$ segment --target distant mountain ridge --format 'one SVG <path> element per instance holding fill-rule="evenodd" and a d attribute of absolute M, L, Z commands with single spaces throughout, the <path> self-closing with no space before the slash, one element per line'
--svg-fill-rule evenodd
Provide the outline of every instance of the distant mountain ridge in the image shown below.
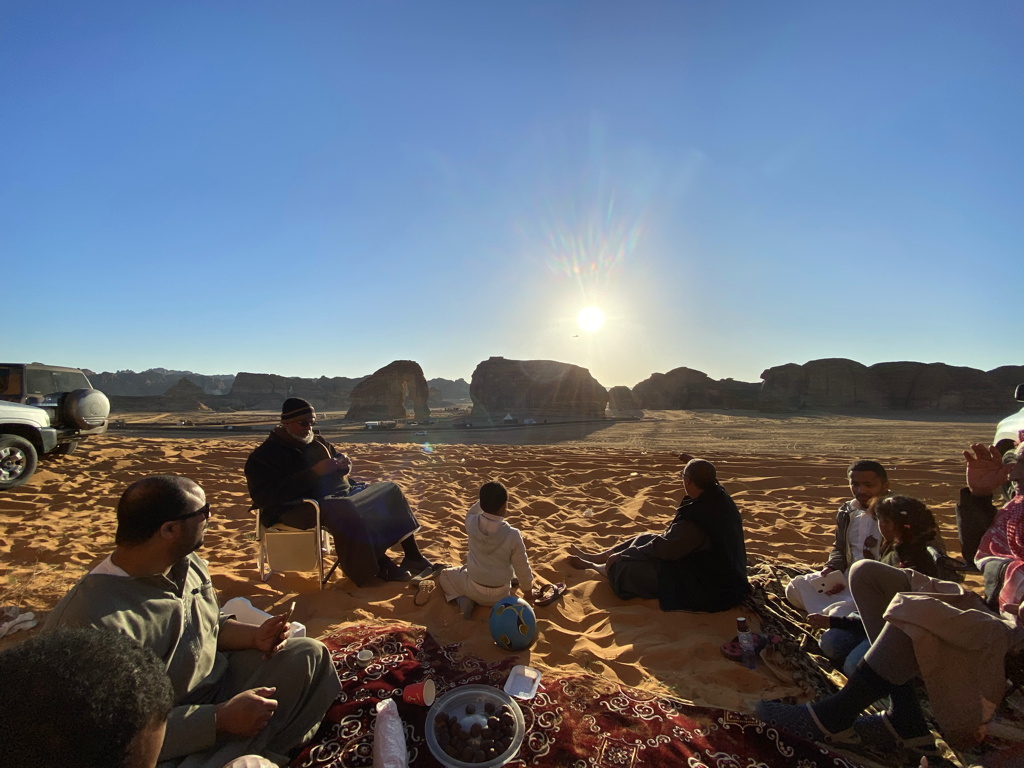
<path fill-rule="evenodd" d="M 1002 366 L 987 372 L 968 367 L 906 361 L 879 363 L 869 366 L 843 358 L 827 358 L 800 364 L 788 363 L 763 370 L 760 382 L 741 382 L 730 379 L 714 380 L 702 372 L 684 367 L 654 374 L 632 387 L 617 386 L 608 391 L 609 407 L 613 413 L 634 413 L 639 411 L 712 408 L 745 409 L 769 412 L 809 410 L 856 410 L 935 411 L 953 413 L 1007 413 L 1020 408 L 1013 398 L 1014 387 L 1024 382 L 1024 366 Z M 305 397 L 320 408 L 338 412 L 349 409 L 352 390 L 370 376 L 305 378 L 242 372 L 232 375 L 207 375 L 156 368 L 145 371 L 88 372 L 93 385 L 115 398 L 147 398 L 153 402 L 134 401 L 130 407 L 161 409 L 168 407 L 168 399 L 182 406 L 188 401 L 217 409 L 275 410 L 287 396 Z M 430 407 L 441 407 L 472 400 L 476 408 L 488 400 L 483 391 L 504 385 L 503 380 L 477 383 L 475 372 L 473 386 L 482 390 L 472 396 L 471 385 L 461 378 L 454 381 L 438 378 L 428 380 Z M 522 365 L 524 361 L 504 361 L 508 364 Z"/>
<path fill-rule="evenodd" d="M 93 386 L 109 396 L 146 396 L 163 395 L 183 378 L 192 382 L 201 388 L 205 395 L 224 395 L 230 392 L 235 378 L 234 374 L 205 375 L 192 372 L 155 368 L 137 373 L 131 370 L 123 370 L 115 372 L 95 372 L 85 369 Z"/>
<path fill-rule="evenodd" d="M 148 397 L 165 395 L 184 379 L 198 386 L 205 395 L 237 395 L 241 397 L 256 392 L 277 396 L 280 391 L 296 395 L 296 389 L 307 393 L 327 390 L 332 396 L 335 407 L 343 403 L 346 408 L 348 394 L 354 386 L 370 376 L 307 379 L 296 377 L 283 377 L 272 374 L 252 374 L 248 373 L 207 375 L 188 371 L 154 368 L 137 373 L 131 370 L 112 372 L 96 372 L 86 369 L 92 385 L 109 396 L 122 397 Z M 464 379 L 451 380 L 436 378 L 428 380 L 428 386 L 446 401 L 469 401 L 469 383 Z M 236 378 L 243 377 L 238 392 L 234 392 Z"/>

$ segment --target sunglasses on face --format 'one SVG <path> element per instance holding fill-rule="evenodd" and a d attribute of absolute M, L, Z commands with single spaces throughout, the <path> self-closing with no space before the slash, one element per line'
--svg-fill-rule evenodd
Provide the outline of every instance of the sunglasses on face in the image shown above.
<path fill-rule="evenodd" d="M 211 512 L 210 503 L 208 502 L 202 507 L 195 511 L 171 518 L 166 522 L 181 521 L 200 515 L 204 516 L 205 520 L 209 520 Z"/>
<path fill-rule="evenodd" d="M 314 418 L 314 420 L 301 420 L 294 422 L 292 422 L 304 428 L 315 426 L 317 422 Z"/>

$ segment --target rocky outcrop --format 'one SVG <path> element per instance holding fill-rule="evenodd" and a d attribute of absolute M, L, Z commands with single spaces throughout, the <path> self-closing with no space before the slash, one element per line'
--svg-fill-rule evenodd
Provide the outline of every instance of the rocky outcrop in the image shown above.
<path fill-rule="evenodd" d="M 399 360 L 385 366 L 357 385 L 350 394 L 350 407 L 345 419 L 361 421 L 388 419 L 403 419 L 407 417 L 407 405 L 411 405 L 417 420 L 427 420 L 429 416 L 429 389 L 421 367 L 413 361 Z"/>
<path fill-rule="evenodd" d="M 508 414 L 521 422 L 527 419 L 568 418 L 603 418 L 609 394 L 585 368 L 560 362 L 540 360 L 527 361 L 509 360 L 502 357 L 492 357 L 476 366 L 470 385 L 470 394 L 473 401 L 473 418 L 487 418 L 492 423 L 502 423 Z"/>
<path fill-rule="evenodd" d="M 804 365 L 789 364 L 768 369 L 761 374 L 763 382 L 760 395 L 760 406 L 762 410 L 790 410 L 804 408 L 818 409 L 887 408 L 887 400 L 879 379 L 866 365 L 840 357 L 811 361 Z"/>
<path fill-rule="evenodd" d="M 738 382 L 731 379 L 719 380 L 712 379 L 702 372 L 681 366 L 666 373 L 656 373 L 633 388 L 632 393 L 638 407 L 655 410 L 663 409 L 720 408 L 758 408 L 761 385 L 757 383 Z"/>
<path fill-rule="evenodd" d="M 202 387 L 198 385 L 189 379 L 183 377 L 165 391 L 164 395 L 171 399 L 197 399 L 202 397 L 204 393 Z"/>
<path fill-rule="evenodd" d="M 272 410 L 279 409 L 284 400 L 290 397 L 300 397 L 306 399 L 319 411 L 332 410 L 345 410 L 349 405 L 350 391 L 366 377 L 354 378 L 340 377 L 312 379 L 246 372 L 239 372 L 236 376 L 231 390 L 225 404 L 238 409 L 253 410 Z"/>
<path fill-rule="evenodd" d="M 1024 366 L 1002 366 L 988 372 L 988 376 L 997 386 L 1010 392 L 1013 392 L 1017 386 L 1024 383 Z"/>
<path fill-rule="evenodd" d="M 438 399 L 447 401 L 458 402 L 467 402 L 470 398 L 469 387 L 469 383 L 462 378 L 453 381 L 441 378 L 427 380 L 428 387 L 432 390 L 437 390 L 439 394 Z"/>
<path fill-rule="evenodd" d="M 114 396 L 110 398 L 112 413 L 163 412 L 188 412 L 213 410 L 204 401 L 218 402 L 222 396 L 204 394 L 202 387 L 187 378 L 183 377 L 162 394 L 143 396 Z"/>
<path fill-rule="evenodd" d="M 702 372 L 681 366 L 666 373 L 654 373 L 650 377 L 633 388 L 632 393 L 639 407 L 649 409 L 683 409 L 716 407 L 721 405 L 721 398 L 716 386 L 716 382 Z"/>
<path fill-rule="evenodd" d="M 951 366 L 940 363 L 927 364 L 916 362 L 890 362 L 873 365 L 870 369 L 878 378 L 884 391 L 888 407 L 893 409 L 914 410 L 924 409 L 955 412 L 990 412 L 1000 410 L 1007 399 L 1007 392 L 1012 393 L 1012 387 L 1000 384 L 997 376 L 973 368 Z"/>
<path fill-rule="evenodd" d="M 742 382 L 727 378 L 717 382 L 722 401 L 721 408 L 732 409 L 758 409 L 760 404 L 761 382 Z"/>
<path fill-rule="evenodd" d="M 947 412 L 997 413 L 1012 410 L 1014 382 L 1024 382 L 1024 366 L 1007 366 L 987 373 L 973 368 L 950 366 L 942 363 L 896 362 L 880 363 L 867 367 L 850 359 L 824 359 L 809 362 L 803 365 L 790 364 L 769 369 L 762 373 L 763 382 L 760 397 L 761 410 L 834 409 L 852 409 L 931 410 Z"/>
<path fill-rule="evenodd" d="M 615 386 L 608 390 L 608 411 L 615 417 L 630 417 L 642 415 L 642 410 L 637 403 L 632 391 L 628 387 L 619 385 Z"/>

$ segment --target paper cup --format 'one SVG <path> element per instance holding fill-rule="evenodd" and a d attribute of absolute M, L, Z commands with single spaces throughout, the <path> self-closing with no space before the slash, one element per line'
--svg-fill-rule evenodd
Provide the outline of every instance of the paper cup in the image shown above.
<path fill-rule="evenodd" d="M 407 686 L 403 691 L 403 702 L 424 706 L 431 706 L 435 700 L 436 689 L 434 681 L 428 678 L 424 681 Z"/>

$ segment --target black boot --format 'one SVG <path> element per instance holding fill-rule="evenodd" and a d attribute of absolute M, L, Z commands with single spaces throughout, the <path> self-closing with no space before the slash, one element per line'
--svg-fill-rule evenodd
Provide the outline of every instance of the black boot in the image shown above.
<path fill-rule="evenodd" d="M 391 582 L 403 582 L 408 581 L 413 577 L 409 570 L 396 564 L 388 556 L 383 556 L 378 561 L 380 569 L 377 576 L 384 581 Z"/>
<path fill-rule="evenodd" d="M 852 676 L 848 680 L 847 684 L 836 694 L 812 705 L 814 711 L 823 726 L 833 732 L 842 731 L 852 727 L 858 716 L 870 705 L 883 698 L 902 686 L 897 686 L 879 675 L 862 659 L 857 665 Z"/>
<path fill-rule="evenodd" d="M 401 562 L 401 567 L 408 570 L 414 575 L 418 575 L 425 571 L 434 567 L 432 563 L 420 552 L 419 548 L 414 536 L 410 535 L 401 542 L 404 552 L 404 556 Z"/>

